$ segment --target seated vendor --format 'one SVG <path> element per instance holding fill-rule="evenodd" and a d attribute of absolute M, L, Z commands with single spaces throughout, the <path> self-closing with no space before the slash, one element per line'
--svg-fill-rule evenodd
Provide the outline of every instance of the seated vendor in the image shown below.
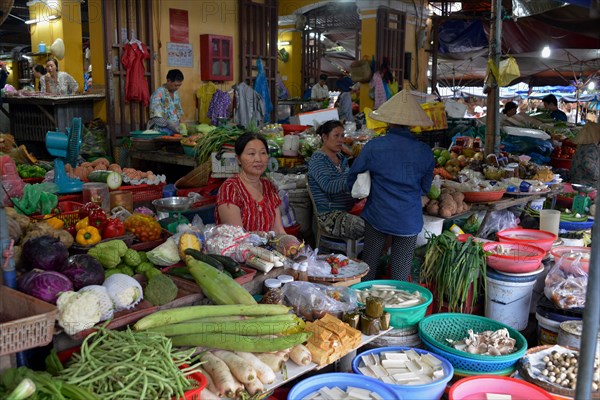
<path fill-rule="evenodd" d="M 40 77 L 40 91 L 49 94 L 58 95 L 75 94 L 79 89 L 77 81 L 72 76 L 65 72 L 58 70 L 58 60 L 51 58 L 46 62 L 46 74 Z"/>
<path fill-rule="evenodd" d="M 326 74 L 320 74 L 318 83 L 313 86 L 311 90 L 311 100 L 318 101 L 322 101 L 329 98 L 329 90 L 326 84 L 327 76 Z"/>
<path fill-rule="evenodd" d="M 147 125 L 148 129 L 154 129 L 169 135 L 179 133 L 181 120 L 183 113 L 179 95 L 177 92 L 181 86 L 184 79 L 183 73 L 178 69 L 168 70 L 167 78 L 167 82 L 154 91 L 150 99 L 149 112 L 150 110 L 150 119 Z"/>
<path fill-rule="evenodd" d="M 364 236 L 364 220 L 360 217 L 348 213 L 356 201 L 351 195 L 351 189 L 347 184 L 349 170 L 348 159 L 341 153 L 343 141 L 344 131 L 342 123 L 336 120 L 330 120 L 321 125 L 317 130 L 317 134 L 322 138 L 323 146 L 310 157 L 308 172 L 308 184 L 315 204 L 318 221 L 323 230 L 332 235 L 347 238 L 356 239 Z"/>
<path fill-rule="evenodd" d="M 562 111 L 558 107 L 558 103 L 557 99 L 554 95 L 550 94 L 541 99 L 543 103 L 545 108 L 550 114 L 551 118 L 557 121 L 567 121 L 567 115 Z"/>
<path fill-rule="evenodd" d="M 215 213 L 216 224 L 227 224 L 241 227 L 248 231 L 272 231 L 283 234 L 285 233 L 282 223 L 279 207 L 281 203 L 276 186 L 269 179 L 263 176 L 269 161 L 268 145 L 266 139 L 259 134 L 248 132 L 239 137 L 235 143 L 236 160 L 240 166 L 240 173 L 229 178 L 223 183 L 218 192 Z"/>

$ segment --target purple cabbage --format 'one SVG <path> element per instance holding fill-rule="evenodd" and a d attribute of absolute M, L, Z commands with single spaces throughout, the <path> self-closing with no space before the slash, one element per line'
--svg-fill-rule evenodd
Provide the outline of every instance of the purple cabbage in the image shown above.
<path fill-rule="evenodd" d="M 73 284 L 66 276 L 58 272 L 53 271 L 33 270 L 24 274 L 18 279 L 17 286 L 18 290 L 37 298 L 50 303 L 55 304 L 59 295 L 64 292 L 73 290 Z"/>
<path fill-rule="evenodd" d="M 78 290 L 86 286 L 93 285 L 101 285 L 104 281 L 104 270 L 100 262 L 90 255 L 84 254 L 70 256 L 58 271 L 69 278 L 73 284 L 74 289 Z"/>
<path fill-rule="evenodd" d="M 39 269 L 49 271 L 56 271 L 62 266 L 69 255 L 66 247 L 61 243 L 59 239 L 49 236 L 42 236 L 31 239 L 25 243 L 22 250 L 26 268 L 30 270 L 33 269 Z"/>

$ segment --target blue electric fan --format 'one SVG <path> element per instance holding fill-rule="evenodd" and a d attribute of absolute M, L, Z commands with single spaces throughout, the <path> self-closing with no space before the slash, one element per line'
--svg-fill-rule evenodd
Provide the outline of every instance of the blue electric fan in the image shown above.
<path fill-rule="evenodd" d="M 82 118 L 73 118 L 71 127 L 66 129 L 68 133 L 48 131 L 46 135 L 46 146 L 49 154 L 56 157 L 54 161 L 54 181 L 58 188 L 58 193 L 63 194 L 77 192 L 81 192 L 83 187 L 83 182 L 76 178 L 72 178 L 67 175 L 65 169 L 65 163 L 70 164 L 74 169 L 77 165 L 77 161 L 82 140 Z"/>

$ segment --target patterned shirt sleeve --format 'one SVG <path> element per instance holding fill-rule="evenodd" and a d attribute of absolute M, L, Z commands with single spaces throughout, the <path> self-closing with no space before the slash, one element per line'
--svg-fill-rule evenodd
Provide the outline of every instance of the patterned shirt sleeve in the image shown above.
<path fill-rule="evenodd" d="M 167 116 L 165 115 L 163 102 L 164 92 L 161 87 L 154 92 L 151 97 L 150 102 L 149 108 L 150 114 L 150 118 L 159 117 L 167 119 Z"/>

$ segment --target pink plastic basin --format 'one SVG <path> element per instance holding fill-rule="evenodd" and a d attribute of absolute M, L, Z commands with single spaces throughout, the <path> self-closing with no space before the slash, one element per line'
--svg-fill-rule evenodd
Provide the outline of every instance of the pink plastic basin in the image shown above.
<path fill-rule="evenodd" d="M 516 228 L 514 229 L 507 229 L 497 233 L 498 240 L 501 242 L 527 244 L 538 247 L 547 252 L 551 249 L 554 242 L 557 238 L 557 236 L 551 232 L 529 229 L 524 229 Z"/>
<path fill-rule="evenodd" d="M 530 383 L 517 379 L 501 376 L 490 376 L 482 375 L 462 379 L 456 382 L 451 388 L 449 392 L 449 400 L 486 400 L 486 394 L 490 393 L 499 394 L 511 395 L 513 400 L 552 400 L 553 398 L 548 392 Z"/>
<path fill-rule="evenodd" d="M 525 273 L 532 272 L 538 269 L 546 252 L 539 247 L 526 244 L 505 242 L 506 243 L 496 242 L 490 242 L 483 245 L 483 249 L 487 252 L 495 253 L 497 247 L 501 245 L 503 249 L 508 249 L 510 254 L 505 255 L 501 254 L 490 254 L 486 256 L 487 265 L 496 270 L 509 273 Z"/>
<path fill-rule="evenodd" d="M 591 247 L 567 246 L 559 246 L 552 249 L 551 254 L 553 255 L 555 263 L 558 263 L 565 254 L 571 253 L 580 253 L 584 255 L 580 258 L 579 262 L 579 266 L 583 271 L 587 273 L 589 269 L 589 263 L 591 255 Z M 561 266 L 563 270 L 576 273 L 575 268 L 573 264 L 578 257 L 574 254 L 571 256 L 563 257 Z"/>

